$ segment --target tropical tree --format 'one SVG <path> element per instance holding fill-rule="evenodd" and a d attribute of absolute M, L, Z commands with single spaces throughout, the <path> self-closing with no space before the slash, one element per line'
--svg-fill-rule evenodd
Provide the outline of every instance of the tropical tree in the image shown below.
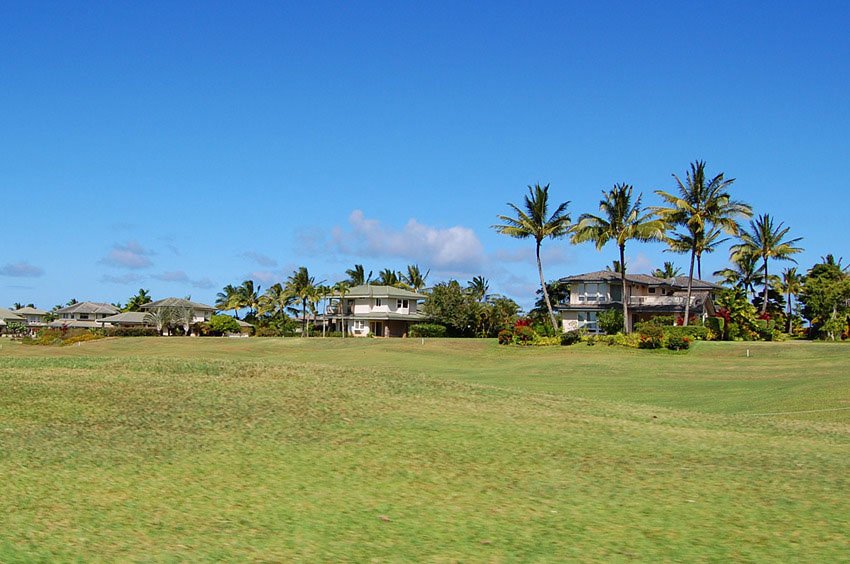
<path fill-rule="evenodd" d="M 749 254 L 763 261 L 762 270 L 764 281 L 763 301 L 761 312 L 766 313 L 768 304 L 769 276 L 768 263 L 769 259 L 778 260 L 788 260 L 796 262 L 790 255 L 802 252 L 802 248 L 795 246 L 803 238 L 786 239 L 790 228 L 784 227 L 784 223 L 774 224 L 773 218 L 768 214 L 763 214 L 749 222 L 749 228 L 740 233 L 741 243 L 733 246 L 731 250 L 733 256 L 740 253 Z"/>
<path fill-rule="evenodd" d="M 410 289 L 415 292 L 420 292 L 425 288 L 427 279 L 430 273 L 430 269 L 423 275 L 418 265 L 414 264 L 415 265 L 408 265 L 407 270 L 407 274 L 401 274 L 402 282 Z"/>
<path fill-rule="evenodd" d="M 137 294 L 129 298 L 126 305 L 122 310 L 126 312 L 136 312 L 141 311 L 141 306 L 148 303 L 153 302 L 148 289 L 139 289 Z"/>
<path fill-rule="evenodd" d="M 242 307 L 242 298 L 240 288 L 232 285 L 233 284 L 228 284 L 221 292 L 217 293 L 215 305 L 218 310 L 233 310 L 235 318 L 239 320 L 238 311 Z"/>
<path fill-rule="evenodd" d="M 486 295 L 489 290 L 489 283 L 487 279 L 482 276 L 476 276 L 467 283 L 467 290 L 476 301 L 483 302 Z"/>
<path fill-rule="evenodd" d="M 245 307 L 249 309 L 248 316 L 255 316 L 259 306 L 261 286 L 257 285 L 255 289 L 254 280 L 245 280 L 238 289 L 238 300 L 241 307 Z"/>
<path fill-rule="evenodd" d="M 355 264 L 353 268 L 345 271 L 349 278 L 348 282 L 352 287 L 361 285 L 370 284 L 372 276 L 372 271 L 369 271 L 368 276 L 365 272 L 364 266 L 361 264 Z"/>
<path fill-rule="evenodd" d="M 400 281 L 399 273 L 389 268 L 384 268 L 379 274 L 375 282 L 377 285 L 392 286 L 394 287 L 399 285 Z"/>
<path fill-rule="evenodd" d="M 337 308 L 337 314 L 340 316 L 342 328 L 342 335 L 344 339 L 346 334 L 345 315 L 345 297 L 348 293 L 350 289 L 350 284 L 346 281 L 339 281 L 333 287 L 333 292 L 340 297 Z"/>
<path fill-rule="evenodd" d="M 302 266 L 291 274 L 287 280 L 285 288 L 288 294 L 299 301 L 301 305 L 302 337 L 307 337 L 307 311 L 308 305 L 313 298 L 316 282 L 314 277 L 310 276 L 307 267 Z"/>
<path fill-rule="evenodd" d="M 656 269 L 652 274 L 656 277 L 663 278 L 667 279 L 676 277 L 682 275 L 681 269 L 677 267 L 670 261 L 664 261 L 662 269 Z"/>
<path fill-rule="evenodd" d="M 797 271 L 797 267 L 791 267 L 783 269 L 780 285 L 780 290 L 786 294 L 787 314 L 787 333 L 792 334 L 792 298 L 801 292 L 803 277 Z"/>
<path fill-rule="evenodd" d="M 657 207 L 653 209 L 667 225 L 678 229 L 667 239 L 669 247 L 675 252 L 690 252 L 690 262 L 684 320 L 684 324 L 688 325 L 695 265 L 699 254 L 711 248 L 721 231 L 731 235 L 737 235 L 739 231 L 738 218 L 751 217 L 752 211 L 749 205 L 732 199 L 728 191 L 735 179 L 725 179 L 723 172 L 709 180 L 705 175 L 705 161 L 695 161 L 691 166 L 684 183 L 677 175 L 673 174 L 678 189 L 675 194 L 659 190 L 655 191 L 666 203 L 667 207 Z"/>
<path fill-rule="evenodd" d="M 591 241 L 595 243 L 597 250 L 601 250 L 609 241 L 615 243 L 619 252 L 619 270 L 622 287 L 622 306 L 625 332 L 630 333 L 628 309 L 628 300 L 626 278 L 625 247 L 627 242 L 631 240 L 644 241 L 659 240 L 664 237 L 665 222 L 655 217 L 654 212 L 646 212 L 641 205 L 642 196 L 633 199 L 633 186 L 624 183 L 615 185 L 610 191 L 603 191 L 603 197 L 599 205 L 601 215 L 583 214 L 573 229 L 572 243 L 580 243 Z"/>
<path fill-rule="evenodd" d="M 750 296 L 754 296 L 756 292 L 755 287 L 762 284 L 764 278 L 762 268 L 758 263 L 758 257 L 749 253 L 739 253 L 731 257 L 732 267 L 728 267 L 714 272 L 713 275 L 721 278 L 722 282 L 728 286 L 744 290 L 747 299 L 751 299 Z"/>
<path fill-rule="evenodd" d="M 260 313 L 269 314 L 272 316 L 286 317 L 286 308 L 292 303 L 292 297 L 280 283 L 275 283 L 269 287 L 263 295 L 259 299 L 258 309 Z"/>
<path fill-rule="evenodd" d="M 558 327 L 546 287 L 540 254 L 542 241 L 547 238 L 555 239 L 560 238 L 568 234 L 571 226 L 571 219 L 567 211 L 568 201 L 560 203 L 550 215 L 549 212 L 549 185 L 541 186 L 537 183 L 534 187 L 528 186 L 529 194 L 524 197 L 523 209 L 511 203 L 506 204 L 515 212 L 515 217 L 500 215 L 496 217 L 505 223 L 492 226 L 498 233 L 520 239 L 533 238 L 536 245 L 536 257 L 539 277 L 550 319 L 553 329 L 558 333 Z"/>
<path fill-rule="evenodd" d="M 804 304 L 803 314 L 812 324 L 813 331 L 817 331 L 821 336 L 834 340 L 840 337 L 843 331 L 848 330 L 848 321 L 850 321 L 850 276 L 841 265 L 841 261 L 836 262 L 831 254 L 826 256 L 822 262 L 813 266 L 807 273 L 798 299 Z"/>

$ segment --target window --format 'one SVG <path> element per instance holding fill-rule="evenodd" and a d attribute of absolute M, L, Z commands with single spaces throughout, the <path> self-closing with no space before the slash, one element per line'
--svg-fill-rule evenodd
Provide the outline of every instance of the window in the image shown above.
<path fill-rule="evenodd" d="M 406 299 L 398 299 L 397 302 L 397 309 L 407 309 L 409 306 L 409 301 Z"/>
<path fill-rule="evenodd" d="M 597 320 L 597 312 L 579 312 L 578 315 L 579 326 L 585 328 L 589 331 L 596 332 L 598 331 Z"/>
<path fill-rule="evenodd" d="M 89 315 L 84 313 L 80 313 L 82 314 L 79 314 L 79 319 L 82 320 L 87 320 L 89 317 Z"/>
<path fill-rule="evenodd" d="M 375 306 L 377 307 L 381 307 L 382 305 L 382 299 L 380 298 L 376 298 L 375 301 Z"/>
<path fill-rule="evenodd" d="M 648 293 L 652 294 L 656 293 L 656 288 L 654 287 L 649 287 L 648 289 Z"/>
<path fill-rule="evenodd" d="M 578 298 L 579 302 L 585 302 L 594 303 L 607 301 L 607 285 L 598 283 L 584 283 L 578 285 Z"/>

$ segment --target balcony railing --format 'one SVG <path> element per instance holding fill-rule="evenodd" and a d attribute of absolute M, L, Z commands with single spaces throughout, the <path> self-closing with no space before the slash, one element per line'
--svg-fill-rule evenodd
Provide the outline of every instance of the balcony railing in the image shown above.
<path fill-rule="evenodd" d="M 688 298 L 679 296 L 665 296 L 661 297 L 655 296 L 630 296 L 628 300 L 630 306 L 684 306 Z M 691 303 L 692 305 L 696 303 L 694 298 L 692 298 Z"/>

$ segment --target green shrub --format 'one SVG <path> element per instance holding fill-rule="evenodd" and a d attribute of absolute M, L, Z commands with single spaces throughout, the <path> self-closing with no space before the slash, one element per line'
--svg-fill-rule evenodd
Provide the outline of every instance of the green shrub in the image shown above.
<path fill-rule="evenodd" d="M 578 330 L 571 330 L 573 331 L 568 331 L 562 334 L 560 338 L 560 344 L 563 346 L 569 346 L 574 344 L 580 341 L 581 335 Z"/>
<path fill-rule="evenodd" d="M 690 348 L 691 338 L 685 335 L 676 334 L 672 334 L 667 336 L 667 342 L 666 346 L 668 349 L 677 351 L 680 350 L 686 350 Z"/>
<path fill-rule="evenodd" d="M 514 328 L 514 342 L 518 344 L 524 345 L 529 344 L 534 341 L 537 335 L 533 329 L 529 326 L 521 325 Z"/>
<path fill-rule="evenodd" d="M 721 317 L 708 317 L 705 321 L 705 326 L 709 331 L 713 333 L 716 340 L 722 340 L 723 338 L 725 327 L 725 319 Z"/>
<path fill-rule="evenodd" d="M 432 337 L 436 338 L 445 337 L 446 333 L 446 327 L 438 324 L 415 324 L 410 326 L 409 335 L 411 337 L 418 337 L 422 338 L 427 337 Z"/>
<path fill-rule="evenodd" d="M 531 342 L 535 346 L 556 346 L 560 345 L 561 337 L 553 336 L 536 336 L 538 337 Z"/>
<path fill-rule="evenodd" d="M 639 334 L 635 333 L 627 334 L 618 334 L 614 336 L 615 344 L 621 346 L 633 348 L 639 348 L 640 344 L 640 338 Z"/>
<path fill-rule="evenodd" d="M 597 340 L 597 336 L 595 335 L 587 335 L 584 339 L 585 344 L 588 346 L 595 346 Z"/>
<path fill-rule="evenodd" d="M 138 326 L 136 327 L 115 327 L 107 329 L 106 328 L 105 335 L 109 337 L 140 337 L 159 336 L 159 334 L 155 328 Z"/>
<path fill-rule="evenodd" d="M 656 316 L 649 319 L 636 325 L 636 329 L 637 327 L 642 325 L 665 326 L 673 326 L 676 320 L 674 316 L 663 316 Z"/>
<path fill-rule="evenodd" d="M 688 326 L 677 326 L 663 327 L 664 333 L 668 338 L 672 336 L 685 337 L 689 337 L 693 340 L 707 340 L 708 336 L 708 328 L 698 325 L 690 325 Z"/>
<path fill-rule="evenodd" d="M 647 324 L 643 324 L 639 332 L 639 348 L 648 349 L 653 349 L 662 348 L 664 341 L 664 329 L 660 326 Z"/>
<path fill-rule="evenodd" d="M 505 329 L 500 331 L 497 336 L 499 345 L 507 345 L 513 343 L 513 332 L 509 330 Z"/>
<path fill-rule="evenodd" d="M 218 336 L 230 333 L 241 333 L 241 327 L 236 319 L 228 315 L 217 314 L 212 316 L 208 322 L 204 324 L 201 330 L 203 335 Z"/>
<path fill-rule="evenodd" d="M 598 326 L 604 333 L 612 335 L 624 330 L 624 320 L 622 311 L 615 309 L 609 309 L 599 313 L 597 317 L 597 322 Z"/>
<path fill-rule="evenodd" d="M 102 339 L 104 335 L 93 331 L 87 331 L 82 333 L 76 334 L 70 337 L 63 339 L 61 343 L 62 346 L 67 346 L 83 342 Z"/>

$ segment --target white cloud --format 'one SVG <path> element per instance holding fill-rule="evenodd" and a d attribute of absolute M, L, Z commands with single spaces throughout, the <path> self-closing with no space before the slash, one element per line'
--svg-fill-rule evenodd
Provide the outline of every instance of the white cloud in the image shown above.
<path fill-rule="evenodd" d="M 193 280 L 190 282 L 193 287 L 201 289 L 207 289 L 211 288 L 215 285 L 212 280 L 206 277 L 195 280 Z"/>
<path fill-rule="evenodd" d="M 130 241 L 125 245 L 115 244 L 106 256 L 102 258 L 99 262 L 110 266 L 134 269 L 139 269 L 146 268 L 152 265 L 151 261 L 148 257 L 154 253 L 142 247 L 138 242 Z"/>
<path fill-rule="evenodd" d="M 22 278 L 33 278 L 42 276 L 44 272 L 42 268 L 33 265 L 25 261 L 21 261 L 16 263 L 10 263 L 0 267 L 0 276 L 4 276 Z"/>
<path fill-rule="evenodd" d="M 276 260 L 261 253 L 252 251 L 245 251 L 238 256 L 245 258 L 254 262 L 261 266 L 270 267 L 276 267 L 278 263 Z"/>
<path fill-rule="evenodd" d="M 366 218 L 362 210 L 354 210 L 349 217 L 350 231 L 337 227 L 332 232 L 332 247 L 341 253 L 360 256 L 400 258 L 411 262 L 424 264 L 437 269 L 470 271 L 480 266 L 484 258 L 483 247 L 473 230 L 462 226 L 443 228 L 431 227 L 411 218 L 401 230 L 382 225 L 378 220 Z"/>
<path fill-rule="evenodd" d="M 169 282 L 189 282 L 189 276 L 183 271 L 168 271 L 154 276 L 156 279 Z"/>
<path fill-rule="evenodd" d="M 131 273 L 121 275 L 117 276 L 109 275 L 104 275 L 100 277 L 102 282 L 118 284 L 127 284 L 140 282 L 145 278 L 139 274 Z"/>

